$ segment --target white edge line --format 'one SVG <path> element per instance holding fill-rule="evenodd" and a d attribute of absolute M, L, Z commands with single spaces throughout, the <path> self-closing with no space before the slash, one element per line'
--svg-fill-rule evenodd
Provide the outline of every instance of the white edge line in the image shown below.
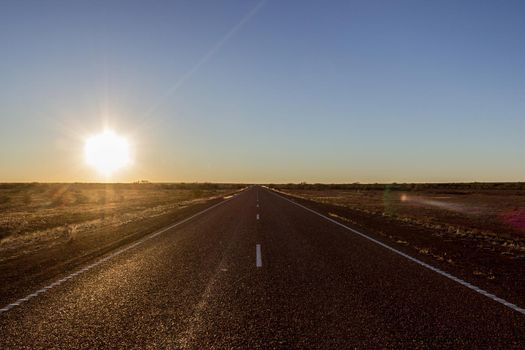
<path fill-rule="evenodd" d="M 326 216 L 298 203 L 291 200 L 272 191 L 271 191 L 274 195 L 300 207 L 321 217 L 360 236 L 381 246 L 413 262 L 447 278 L 482 295 L 483 295 L 513 310 L 525 315 L 525 309 L 521 307 L 482 289 L 470 283 L 452 275 L 451 274 L 424 262 L 386 244 L 363 233 Z"/>
<path fill-rule="evenodd" d="M 101 258 L 93 263 L 74 272 L 69 275 L 58 280 L 42 288 L 37 291 L 15 301 L 7 305 L 0 309 L 0 315 L 25 302 L 40 294 L 60 285 L 68 280 L 92 269 L 102 263 L 115 257 L 120 254 L 133 248 L 167 231 L 185 223 L 200 215 L 201 215 L 219 206 L 224 204 L 237 197 L 242 192 L 238 192 L 231 197 L 213 205 L 183 220 L 150 234 L 131 244 L 105 257 Z"/>
<path fill-rule="evenodd" d="M 262 261 L 261 250 L 261 246 L 260 244 L 256 244 L 256 267 L 262 267 Z"/>

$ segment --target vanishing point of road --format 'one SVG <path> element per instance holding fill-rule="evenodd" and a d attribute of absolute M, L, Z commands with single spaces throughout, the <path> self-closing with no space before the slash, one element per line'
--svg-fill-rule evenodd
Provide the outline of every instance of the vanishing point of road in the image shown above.
<path fill-rule="evenodd" d="M 482 291 L 440 273 L 319 215 L 264 187 L 253 186 L 197 214 L 71 272 L 28 295 L 22 295 L 0 310 L 0 349 L 94 349 L 98 348 L 173 349 L 265 349 L 432 348 L 525 348 L 525 316 L 519 307 L 488 297 Z"/>

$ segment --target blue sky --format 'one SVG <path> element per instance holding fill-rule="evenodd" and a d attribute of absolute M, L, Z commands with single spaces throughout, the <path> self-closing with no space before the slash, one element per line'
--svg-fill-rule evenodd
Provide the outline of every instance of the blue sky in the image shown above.
<path fill-rule="evenodd" d="M 107 125 L 129 138 L 134 150 L 134 164 L 114 175 L 113 181 L 149 180 L 154 181 L 332 182 L 525 181 L 525 2 L 517 1 L 263 1 L 0 1 L 0 165 L 0 181 L 100 181 L 100 177 L 81 159 L 84 139 Z"/>

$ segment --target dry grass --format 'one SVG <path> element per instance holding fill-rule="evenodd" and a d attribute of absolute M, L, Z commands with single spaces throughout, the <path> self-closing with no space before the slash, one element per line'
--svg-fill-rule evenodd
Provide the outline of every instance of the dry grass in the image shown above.
<path fill-rule="evenodd" d="M 131 222 L 166 214 L 185 206 L 214 197 L 231 193 L 237 186 L 233 185 L 161 184 L 0 184 L 0 252 L 8 249 L 12 250 L 25 245 L 46 241 L 51 243 L 58 238 L 73 240 L 87 232 L 104 228 L 118 227 Z"/>
<path fill-rule="evenodd" d="M 491 190 L 467 191 L 463 190 L 431 191 L 393 191 L 388 189 L 381 190 L 347 190 L 283 189 L 287 193 L 320 202 L 346 207 L 369 214 L 384 216 L 410 224 L 419 225 L 439 231 L 444 231 L 458 236 L 475 235 L 481 236 L 485 235 L 497 237 L 503 240 L 502 244 L 513 246 L 515 239 L 521 240 L 525 238 L 525 194 L 520 192 L 505 190 L 497 191 Z"/>
<path fill-rule="evenodd" d="M 334 219 L 352 224 L 370 234 L 386 240 L 406 253 L 461 276 L 469 275 L 478 284 L 492 290 L 500 289 L 513 295 L 516 301 L 522 300 L 525 293 L 523 278 L 525 270 L 525 183 L 509 184 L 434 184 L 368 185 L 324 185 L 292 184 L 271 186 L 288 195 L 326 204 L 315 205 L 316 209 L 327 214 Z"/>

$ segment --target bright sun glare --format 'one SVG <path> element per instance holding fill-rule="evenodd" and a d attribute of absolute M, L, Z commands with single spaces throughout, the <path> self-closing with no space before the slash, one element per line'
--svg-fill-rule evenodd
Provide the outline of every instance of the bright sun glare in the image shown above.
<path fill-rule="evenodd" d="M 109 176 L 117 170 L 129 164 L 131 160 L 129 149 L 129 145 L 126 139 L 118 135 L 114 132 L 110 130 L 105 130 L 105 131 L 86 140 L 84 151 L 87 164 L 94 167 L 98 171 L 105 176 Z"/>

